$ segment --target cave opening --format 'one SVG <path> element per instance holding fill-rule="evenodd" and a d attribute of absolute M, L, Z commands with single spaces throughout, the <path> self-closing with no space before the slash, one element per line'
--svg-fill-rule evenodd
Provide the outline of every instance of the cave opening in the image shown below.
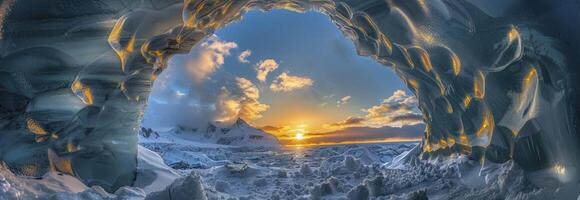
<path fill-rule="evenodd" d="M 578 7 L 576 2 L 563 2 L 557 6 L 541 0 L 532 3 L 516 0 L 510 3 L 436 0 L 380 1 L 312 1 L 308 0 L 286 1 L 221 1 L 173 0 L 128 2 L 115 0 L 87 1 L 54 0 L 50 1 L 19 0 L 2 2 L 0 6 L 2 56 L 0 62 L 1 89 L 0 158 L 5 164 L 0 171 L 9 181 L 34 185 L 46 180 L 59 181 L 50 174 L 78 180 L 79 188 L 61 188 L 54 191 L 94 192 L 120 190 L 119 195 L 132 194 L 170 199 L 167 193 L 178 194 L 196 193 L 196 197 L 221 195 L 216 188 L 227 188 L 227 184 L 204 191 L 198 175 L 182 177 L 161 165 L 143 161 L 160 161 L 160 157 L 138 146 L 138 132 L 150 89 L 173 55 L 188 52 L 222 27 L 239 19 L 246 12 L 253 9 L 284 9 L 294 11 L 317 11 L 328 15 L 339 29 L 352 40 L 359 55 L 369 57 L 386 66 L 390 66 L 416 97 L 425 127 L 425 134 L 420 143 L 387 166 L 362 165 L 353 158 L 344 159 L 341 168 L 362 170 L 357 175 L 379 171 L 381 175 L 357 185 L 344 180 L 328 178 L 321 185 L 307 184 L 311 197 L 339 194 L 352 199 L 383 196 L 416 198 L 433 197 L 464 199 L 490 195 L 494 198 L 538 197 L 576 197 L 575 188 L 579 175 L 577 116 L 577 68 L 577 30 L 572 30 Z M 12 187 L 5 194 L 36 198 L 40 192 L 34 188 Z M 256 171 L 243 165 L 232 165 L 222 169 L 229 172 L 244 170 Z M 297 175 L 321 172 L 301 166 Z M 168 189 L 155 186 L 170 184 L 172 180 L 158 177 L 172 177 L 178 179 Z M 122 186 L 129 185 L 144 189 L 145 195 Z M 20 180 L 19 176 L 33 176 L 42 181 Z M 481 188 L 482 193 L 472 193 L 464 188 Z M 308 189 L 297 184 L 293 190 L 302 191 Z M 96 185 L 103 189 L 91 189 L 85 186 Z M 166 176 L 154 176 L 163 169 Z M 264 185 L 261 179 L 253 184 Z M 399 175 L 405 179 L 388 178 Z"/>
<path fill-rule="evenodd" d="M 321 184 L 332 176 L 340 182 L 356 173 L 364 173 L 365 167 L 390 162 L 393 158 L 417 145 L 425 129 L 416 99 L 392 70 L 369 58 L 358 56 L 353 42 L 339 30 L 326 15 L 318 12 L 296 12 L 276 9 L 267 12 L 256 10 L 248 11 L 239 21 L 231 23 L 201 41 L 187 54 L 173 56 L 168 62 L 167 67 L 157 78 L 150 94 L 139 134 L 139 144 L 161 155 L 166 164 L 183 174 L 199 173 L 206 186 L 228 195 L 267 198 L 272 194 L 287 197 L 282 188 L 292 188 L 294 184 L 309 182 Z M 349 184 L 360 184 L 376 172 L 367 174 L 350 180 Z M 238 173 L 256 173 L 260 175 L 245 175 L 241 177 L 227 177 L 234 169 Z M 293 192 L 295 196 L 309 195 L 309 191 L 297 187 Z M 277 174 L 278 184 L 264 178 L 267 174 Z"/>
<path fill-rule="evenodd" d="M 177 125 L 183 128 L 205 130 L 208 124 L 228 126 L 241 119 L 259 128 L 266 127 L 286 143 L 290 139 L 294 140 L 297 132 L 302 134 L 315 133 L 323 133 L 350 127 L 373 127 L 378 128 L 388 125 L 392 127 L 421 124 L 422 118 L 416 104 L 416 100 L 395 74 L 389 68 L 377 63 L 369 58 L 358 56 L 352 43 L 332 23 L 325 15 L 316 12 L 298 13 L 282 10 L 263 12 L 255 10 L 246 14 L 242 20 L 218 30 L 211 36 L 203 40 L 187 54 L 174 56 L 169 60 L 167 69 L 156 79 L 143 120 L 145 128 L 170 129 Z M 398 135 L 391 136 L 410 140 L 420 138 L 423 131 L 410 130 L 409 137 Z M 389 135 L 367 138 L 378 140 Z"/>

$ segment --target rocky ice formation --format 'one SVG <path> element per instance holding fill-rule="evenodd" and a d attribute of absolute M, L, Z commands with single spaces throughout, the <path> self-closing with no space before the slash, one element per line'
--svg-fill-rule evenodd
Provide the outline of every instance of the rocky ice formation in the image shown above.
<path fill-rule="evenodd" d="M 195 44 L 221 27 L 241 18 L 247 9 L 287 9 L 297 11 L 315 10 L 327 14 L 344 33 L 353 40 L 360 55 L 370 57 L 394 70 L 416 95 L 427 127 L 420 149 L 423 158 L 438 159 L 459 153 L 466 154 L 482 163 L 500 163 L 513 162 L 519 165 L 532 183 L 546 188 L 578 181 L 579 155 L 578 117 L 580 97 L 578 76 L 580 32 L 577 28 L 579 7 L 577 1 L 537 1 L 512 0 L 508 3 L 497 1 L 406 0 L 396 1 L 371 0 L 367 1 L 343 0 L 282 0 L 278 1 L 256 0 L 151 0 L 135 1 L 113 0 L 89 1 L 65 0 L 5 0 L 0 3 L 0 157 L 16 175 L 42 176 L 52 167 L 63 173 L 77 177 L 89 185 L 98 185 L 108 191 L 114 191 L 123 186 L 133 184 L 137 173 L 137 136 L 139 124 L 151 85 L 172 54 L 187 52 Z"/>
<path fill-rule="evenodd" d="M 42 176 L 37 178 L 36 177 L 18 176 L 12 173 L 10 169 L 4 165 L 0 165 L 0 199 L 4 200 L 21 199 L 40 199 L 63 200 L 81 199 L 108 200 L 117 200 L 144 199 L 146 195 L 161 194 L 166 191 L 170 184 L 175 183 L 185 186 L 189 184 L 181 180 L 190 178 L 188 177 L 184 178 L 175 170 L 164 164 L 163 160 L 158 154 L 140 146 L 139 147 L 137 159 L 138 166 L 136 174 L 136 179 L 133 185 L 122 187 L 113 192 L 109 193 L 99 186 L 95 186 L 89 187 L 75 177 L 56 171 L 53 169 Z M 157 199 L 161 199 L 161 195 L 157 195 Z"/>
<path fill-rule="evenodd" d="M 156 153 L 150 150 L 139 145 L 138 150 L 138 154 L 137 169 L 136 178 L 132 186 L 140 188 L 146 193 L 158 192 L 165 189 L 166 187 L 182 177 L 177 171 L 170 167 L 166 165 L 162 157 Z"/>

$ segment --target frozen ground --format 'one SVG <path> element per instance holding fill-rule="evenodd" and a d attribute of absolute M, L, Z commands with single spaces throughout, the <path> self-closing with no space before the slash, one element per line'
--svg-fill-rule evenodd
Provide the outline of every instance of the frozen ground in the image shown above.
<path fill-rule="evenodd" d="M 302 148 L 261 148 L 212 146 L 196 147 L 180 144 L 155 143 L 150 141 L 142 145 L 157 152 L 164 158 L 165 162 L 176 169 L 184 176 L 194 174 L 201 177 L 204 192 L 209 199 L 348 199 L 356 200 L 367 199 L 551 199 L 559 192 L 554 189 L 539 189 L 527 183 L 520 168 L 511 162 L 500 164 L 484 164 L 487 175 L 481 176 L 481 164 L 477 161 L 471 160 L 466 156 L 460 156 L 449 160 L 425 162 L 417 159 L 416 143 L 398 143 L 364 144 Z"/>
<path fill-rule="evenodd" d="M 458 156 L 443 160 L 418 160 L 419 150 L 416 143 L 398 143 L 364 144 L 299 148 L 286 148 L 260 141 L 254 136 L 252 140 L 246 140 L 249 135 L 262 135 L 254 130 L 236 131 L 227 136 L 235 145 L 216 144 L 220 137 L 208 137 L 204 140 L 190 141 L 191 137 L 196 137 L 197 131 L 181 132 L 171 131 L 163 133 L 150 132 L 149 137 L 140 136 L 137 177 L 135 185 L 123 187 L 113 193 L 108 193 L 99 187 L 87 187 L 73 177 L 55 172 L 51 172 L 40 178 L 17 177 L 4 167 L 0 168 L 0 200 L 23 199 L 79 200 L 89 199 L 94 200 L 138 200 L 225 199 L 347 199 L 354 200 L 377 199 L 468 199 L 472 200 L 485 199 L 576 199 L 578 186 L 540 189 L 530 184 L 519 167 L 511 162 L 501 164 L 481 163 L 466 156 Z"/>
<path fill-rule="evenodd" d="M 387 163 L 395 156 L 414 147 L 415 143 L 397 143 L 331 146 L 307 148 L 286 148 L 276 149 L 237 147 L 195 147 L 163 143 L 145 143 L 144 146 L 158 152 L 164 159 L 166 163 L 185 175 L 193 172 L 201 176 L 206 186 L 206 191 L 222 195 L 238 197 L 249 199 L 267 199 L 271 198 L 292 199 L 302 197 L 317 196 L 338 197 L 345 194 L 353 187 L 361 184 L 366 177 L 373 176 L 381 173 L 382 163 Z"/>

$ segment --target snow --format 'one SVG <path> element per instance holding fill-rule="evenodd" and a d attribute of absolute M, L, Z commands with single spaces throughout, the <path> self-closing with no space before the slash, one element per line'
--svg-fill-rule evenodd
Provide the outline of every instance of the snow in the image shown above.
<path fill-rule="evenodd" d="M 191 173 L 191 174 L 185 177 L 178 179 L 167 187 L 167 188 L 161 191 L 149 194 L 148 198 L 146 199 L 157 200 L 189 199 L 194 200 L 206 200 L 207 198 L 205 194 L 204 186 L 201 180 L 201 177 L 195 173 Z"/>
<path fill-rule="evenodd" d="M 194 171 L 201 175 L 207 187 L 208 195 L 219 195 L 231 197 L 253 197 L 257 199 L 281 199 L 326 197 L 345 197 L 351 188 L 362 183 L 368 175 L 378 174 L 379 165 L 370 166 L 362 163 L 382 163 L 381 159 L 389 159 L 396 155 L 384 155 L 383 152 L 404 152 L 401 148 L 408 149 L 412 148 L 414 144 L 398 143 L 396 144 L 373 144 L 292 149 L 267 150 L 258 148 L 254 149 L 241 149 L 230 148 L 234 152 L 228 152 L 229 164 L 207 168 L 180 169 L 183 175 Z M 165 155 L 164 158 L 173 158 L 174 146 L 164 146 L 168 149 L 159 149 L 160 154 Z M 211 150 L 202 150 L 202 154 Z"/>
<path fill-rule="evenodd" d="M 194 128 L 189 128 L 182 126 L 178 126 L 168 130 L 162 130 L 158 132 L 147 128 L 142 128 L 140 136 L 140 143 L 163 143 L 187 145 L 199 147 L 215 147 L 228 148 L 233 146 L 238 147 L 253 147 L 275 148 L 280 147 L 280 143 L 274 136 L 253 127 L 241 119 L 238 119 L 233 125 L 226 127 L 221 127 L 210 123 L 206 127 Z"/>
<path fill-rule="evenodd" d="M 137 174 L 135 182 L 133 186 L 141 188 L 147 193 L 156 192 L 162 190 L 177 179 L 182 176 L 175 170 L 166 165 L 161 157 L 156 153 L 150 150 L 139 145 L 138 150 L 138 161 Z"/>
<path fill-rule="evenodd" d="M 205 136 L 196 131 L 181 128 L 168 131 L 150 132 L 149 137 L 140 136 L 137 176 L 135 183 L 131 186 L 122 187 L 113 193 L 109 193 L 98 187 L 87 187 L 74 177 L 49 171 L 41 180 L 15 176 L 5 167 L 0 168 L 0 199 L 43 199 L 66 200 L 88 199 L 99 200 L 146 200 L 193 199 L 197 200 L 216 199 L 346 199 L 351 200 L 370 199 L 546 199 L 578 197 L 578 186 L 569 186 L 558 188 L 540 188 L 530 184 L 521 168 L 511 161 L 501 164 L 472 160 L 466 155 L 453 155 L 446 159 L 420 160 L 420 146 L 416 143 L 359 144 L 300 148 L 287 148 L 276 145 L 262 145 L 243 139 L 233 142 L 228 145 L 216 144 L 220 137 L 214 136 Z M 229 130 L 232 136 L 259 134 L 258 130 L 242 124 Z M 199 134 L 206 139 L 193 141 L 189 139 L 198 139 Z"/>
<path fill-rule="evenodd" d="M 201 147 L 187 147 L 179 145 L 164 145 L 149 143 L 147 145 L 159 153 L 167 163 L 174 162 L 178 157 L 186 156 L 180 160 L 189 160 L 189 166 L 178 170 L 184 176 L 191 173 L 199 175 L 204 186 L 205 195 L 210 199 L 226 199 L 230 198 L 249 199 L 365 199 L 369 198 L 382 199 L 454 199 L 525 198 L 539 199 L 556 196 L 556 189 L 546 190 L 529 185 L 524 180 L 523 171 L 514 163 L 494 164 L 488 163 L 483 165 L 478 161 L 470 160 L 468 156 L 453 155 L 447 159 L 420 160 L 420 146 L 416 143 L 392 143 L 331 146 L 304 148 L 279 148 L 243 147 L 229 146 L 225 148 L 205 146 Z M 201 157 L 206 159 L 191 159 Z"/>

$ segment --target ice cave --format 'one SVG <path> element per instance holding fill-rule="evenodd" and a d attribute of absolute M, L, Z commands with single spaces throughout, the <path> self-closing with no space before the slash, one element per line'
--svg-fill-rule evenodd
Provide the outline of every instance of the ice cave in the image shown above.
<path fill-rule="evenodd" d="M 309 199 L 580 199 L 579 73 L 580 56 L 580 2 L 576 0 L 547 1 L 539 0 L 269 0 L 0 0 L 0 199 Z M 165 164 L 159 155 L 138 145 L 140 134 L 151 135 L 151 130 L 140 128 L 152 85 L 174 55 L 186 53 L 222 27 L 242 19 L 245 13 L 252 10 L 270 11 L 274 9 L 283 9 L 295 12 L 315 11 L 327 15 L 338 29 L 355 44 L 357 55 L 368 57 L 393 70 L 417 99 L 425 127 L 421 142 L 414 146 L 406 146 L 390 162 L 370 162 L 349 156 L 339 159 L 340 166 L 313 168 L 304 165 L 292 173 L 270 169 L 266 171 L 247 165 L 219 165 L 203 177 L 198 174 L 181 175 Z M 285 191 L 277 191 L 267 196 L 234 196 L 223 192 L 234 186 L 216 180 L 224 170 L 242 177 L 264 173 L 263 177 L 252 182 L 257 189 L 280 183 Z M 316 176 L 320 181 L 286 185 L 276 179 Z M 210 189 L 206 188 L 206 181 L 214 181 Z M 236 126 L 246 126 L 245 122 L 237 121 Z M 350 179 L 360 179 L 355 186 Z"/>

